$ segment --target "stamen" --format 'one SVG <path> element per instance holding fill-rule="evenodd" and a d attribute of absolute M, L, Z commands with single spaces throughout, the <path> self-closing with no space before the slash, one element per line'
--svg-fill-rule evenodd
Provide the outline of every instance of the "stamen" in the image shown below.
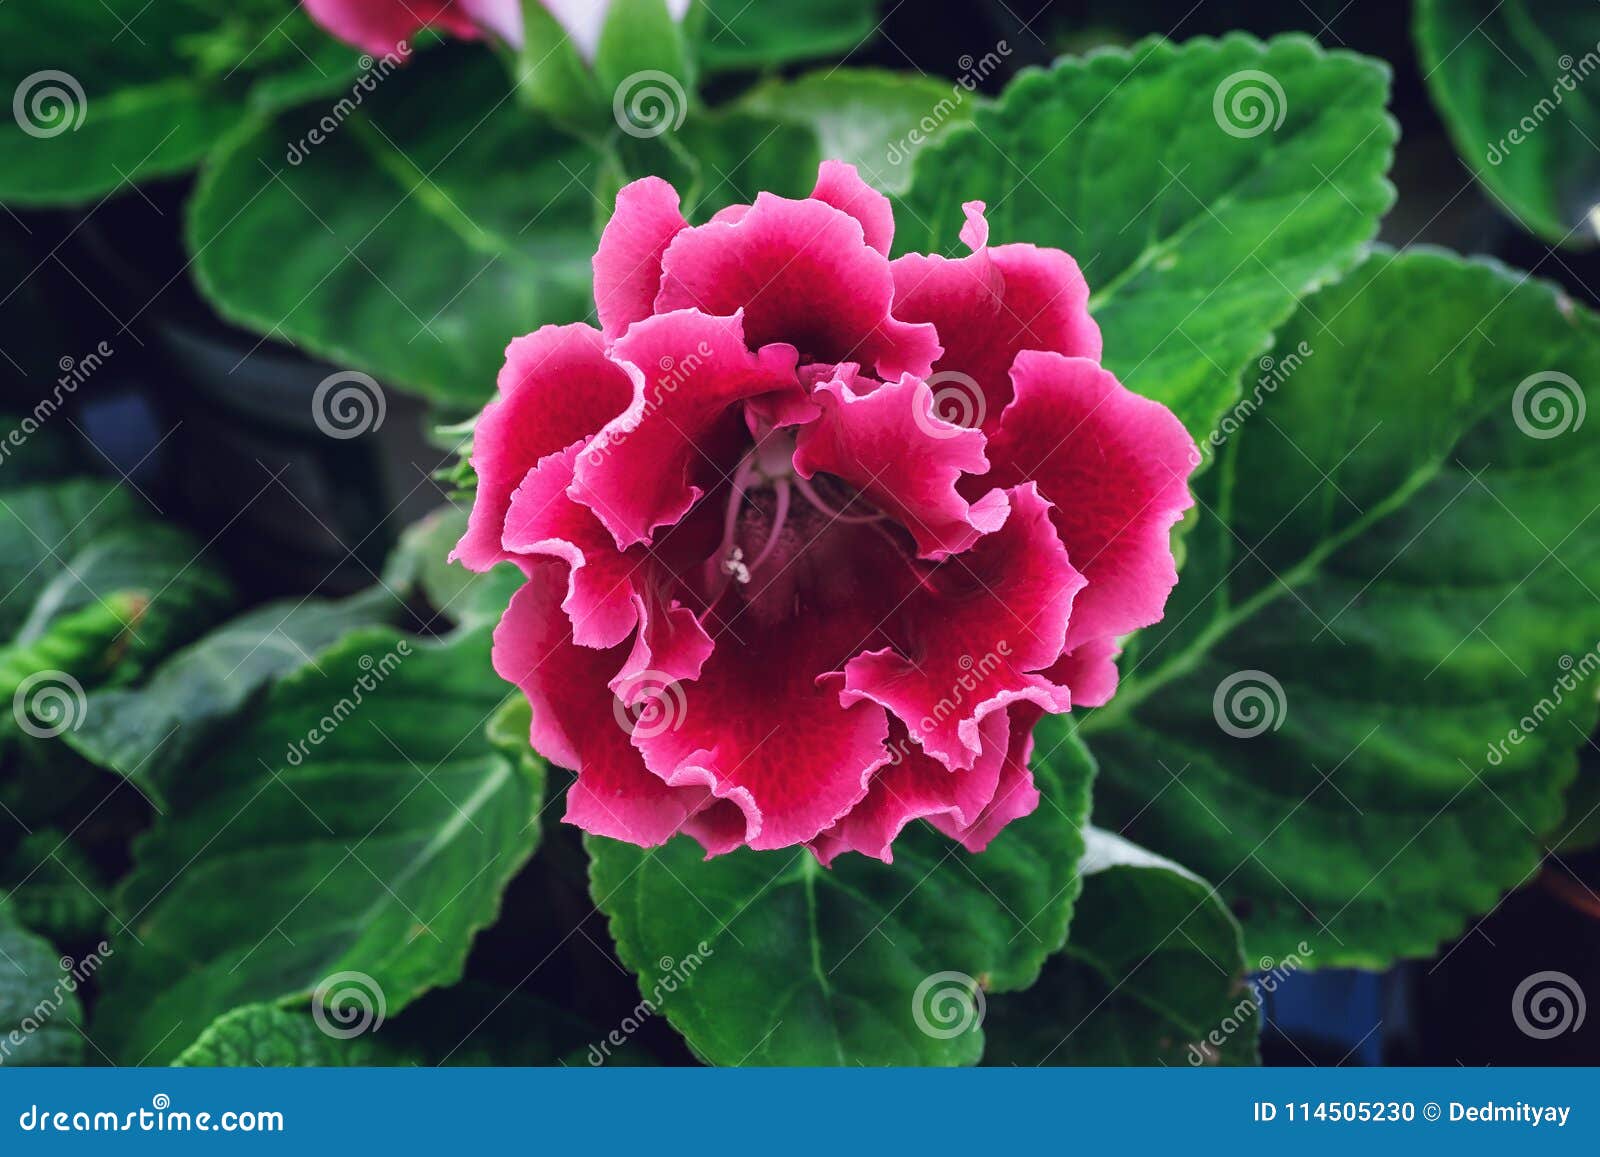
<path fill-rule="evenodd" d="M 755 559 L 749 565 L 744 582 L 748 582 L 748 573 L 758 568 L 771 554 L 779 542 L 790 507 L 791 493 L 788 479 L 780 478 L 775 481 L 776 507 L 767 540 Z"/>

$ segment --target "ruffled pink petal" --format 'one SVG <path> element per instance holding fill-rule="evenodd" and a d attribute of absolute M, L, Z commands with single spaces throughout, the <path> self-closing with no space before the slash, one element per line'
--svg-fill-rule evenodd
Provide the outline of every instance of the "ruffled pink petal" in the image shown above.
<path fill-rule="evenodd" d="M 692 310 L 679 310 L 637 322 L 612 347 L 612 355 L 633 380 L 632 403 L 598 433 L 578 460 L 571 496 L 592 509 L 622 547 L 649 541 L 653 529 L 678 522 L 704 492 L 696 480 L 719 482 L 732 467 L 725 448 L 738 442 L 742 425 L 736 403 L 786 389 L 798 392 L 794 349 L 772 344 L 753 355 L 747 347 L 740 316 L 714 317 Z"/>
<path fill-rule="evenodd" d="M 837 160 L 826 160 L 821 164 L 816 185 L 810 196 L 854 217 L 861 225 L 867 244 L 886 256 L 891 249 L 894 231 L 894 221 L 892 207 L 887 197 L 864 182 L 853 165 Z"/>
<path fill-rule="evenodd" d="M 671 242 L 663 260 L 663 282 L 655 304 L 656 312 L 689 308 L 720 315 L 744 309 L 745 331 L 752 347 L 784 341 L 819 363 L 853 361 L 875 365 L 881 378 L 897 378 L 906 372 L 925 377 L 941 348 L 932 325 L 908 324 L 890 314 L 895 285 L 885 256 L 865 243 L 862 225 L 853 217 L 818 200 L 791 200 L 763 193 L 738 222 L 716 221 L 680 232 Z"/>
<path fill-rule="evenodd" d="M 982 432 L 949 424 L 934 414 L 932 392 L 922 380 L 908 376 L 859 395 L 842 379 L 823 383 L 811 394 L 822 416 L 800 430 L 793 462 L 796 471 L 807 480 L 824 471 L 859 489 L 868 502 L 900 522 L 913 535 L 922 558 L 941 558 L 967 549 L 981 536 L 1002 526 L 1009 508 L 1003 491 L 993 490 L 971 505 L 955 488 L 963 473 L 982 474 L 989 469 Z"/>
<path fill-rule="evenodd" d="M 1122 651 L 1115 637 L 1104 636 L 1083 642 L 1064 655 L 1060 661 L 1046 672 L 1047 677 L 1068 687 L 1074 707 L 1102 707 L 1111 700 L 1118 684 L 1118 672 L 1115 660 Z"/>
<path fill-rule="evenodd" d="M 451 557 L 480 572 L 512 556 L 501 543 L 505 520 L 513 492 L 541 460 L 589 437 L 627 408 L 635 393 L 630 376 L 606 357 L 602 334 L 585 324 L 546 327 L 511 342 L 498 380 L 499 400 L 486 406 L 475 427 L 471 460 L 479 481 L 468 528 Z"/>
<path fill-rule="evenodd" d="M 910 596 L 902 616 L 897 647 L 861 654 L 846 665 L 844 703 L 867 698 L 891 710 L 930 756 L 953 770 L 970 769 L 982 750 L 979 725 L 984 716 L 1016 702 L 1030 701 L 1051 712 L 1065 712 L 1071 705 L 1068 689 L 1039 674 L 1061 656 L 1074 598 L 1086 581 L 1072 565 L 1050 522 L 1050 508 L 1031 483 L 1010 490 L 1011 513 L 1002 529 L 981 538 L 971 550 L 944 563 L 930 586 Z"/>
<path fill-rule="evenodd" d="M 660 289 L 662 256 L 674 236 L 688 226 L 679 209 L 679 195 L 669 183 L 657 177 L 647 177 L 630 183 L 618 193 L 613 213 L 603 231 L 593 262 L 596 308 L 606 340 L 615 341 L 633 323 L 651 315 L 655 298 Z"/>
<path fill-rule="evenodd" d="M 647 770 L 624 725 L 630 716 L 619 708 L 605 681 L 621 660 L 619 650 L 601 651 L 574 645 L 567 636 L 565 616 L 558 605 L 564 583 L 556 567 L 536 563 L 527 583 L 515 594 L 494 635 L 493 661 L 499 675 L 522 689 L 534 711 L 530 743 L 540 755 L 579 774 L 568 794 L 565 820 L 589 832 L 644 846 L 656 846 L 681 830 L 701 840 L 710 853 L 729 849 L 725 818 L 703 787 L 670 787 Z"/>
<path fill-rule="evenodd" d="M 717 798 L 733 801 L 744 814 L 752 833 L 748 846 L 759 850 L 786 847 L 813 839 L 863 799 L 874 771 L 888 760 L 886 715 L 875 703 L 840 704 L 839 676 L 826 676 L 859 635 L 856 627 L 835 622 L 812 625 L 800 630 L 757 632 L 747 623 L 738 625 L 744 641 L 725 631 L 697 680 L 682 686 L 681 710 L 672 727 L 637 733 L 634 740 L 651 770 L 673 785 L 708 787 Z"/>
<path fill-rule="evenodd" d="M 965 386 L 977 396 L 965 407 L 975 420 L 962 423 L 992 429 L 1012 395 L 1009 370 L 1021 350 L 1041 350 L 1098 359 L 1102 346 L 1099 329 L 1087 312 L 1088 286 L 1074 259 L 1061 251 L 1022 244 L 987 248 L 988 230 L 981 201 L 966 204 L 968 219 L 961 236 L 975 251 L 963 259 L 949 259 L 935 255 L 907 255 L 891 263 L 896 286 L 894 312 L 901 319 L 935 323 L 944 351 L 933 371 L 936 386 Z"/>
<path fill-rule="evenodd" d="M 954 772 L 924 754 L 909 739 L 903 725 L 891 719 L 890 744 L 895 760 L 875 773 L 866 798 L 809 845 L 820 862 L 827 867 L 843 852 L 855 851 L 892 864 L 892 843 L 907 824 L 917 819 L 944 815 L 957 831 L 977 823 L 985 807 L 994 799 L 1010 739 L 1010 729 L 1005 710 L 986 715 L 979 725 L 982 752 L 971 770 Z"/>
<path fill-rule="evenodd" d="M 1054 507 L 1050 516 L 1073 563 L 1089 582 L 1074 606 L 1067 644 L 1070 649 L 1102 636 L 1116 637 L 1158 621 L 1177 576 L 1170 544 L 1170 528 L 1193 503 L 1186 481 L 1200 457 L 1193 441 L 1170 409 L 1124 388 L 1112 374 L 1088 359 L 1025 351 L 1017 357 L 1012 373 L 1016 393 L 987 449 L 993 468 L 982 485 L 1010 485 L 1032 478 Z"/>
<path fill-rule="evenodd" d="M 1010 710 L 1010 739 L 999 773 L 999 781 L 993 797 L 978 816 L 970 822 L 963 823 L 953 814 L 934 814 L 928 818 L 931 824 L 974 854 L 984 851 L 990 842 L 1009 824 L 1032 813 L 1041 801 L 1028 765 L 1033 748 L 1033 730 L 1043 712 L 1033 703 L 1019 703 Z"/>

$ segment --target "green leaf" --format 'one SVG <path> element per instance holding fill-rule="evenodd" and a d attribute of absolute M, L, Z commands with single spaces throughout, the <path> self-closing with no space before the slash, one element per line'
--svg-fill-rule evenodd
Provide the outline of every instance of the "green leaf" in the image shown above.
<path fill-rule="evenodd" d="M 840 68 L 813 72 L 792 80 L 774 78 L 752 89 L 735 106 L 783 122 L 808 126 L 817 133 L 823 157 L 843 160 L 857 167 L 865 181 L 884 192 L 906 193 L 911 183 L 911 161 L 925 146 L 943 139 L 949 130 L 972 119 L 973 112 L 985 99 L 961 83 L 925 76 L 878 70 Z"/>
<path fill-rule="evenodd" d="M 94 939 L 104 931 L 109 911 L 107 887 L 99 869 L 65 832 L 43 827 L 25 836 L 0 868 L 0 903 L 9 903 L 19 921 L 56 942 L 68 944 Z"/>
<path fill-rule="evenodd" d="M 1600 219 L 1593 216 L 1600 199 L 1600 98 L 1592 91 L 1591 76 L 1600 66 L 1595 16 L 1590 4 L 1519 0 L 1417 0 L 1414 29 L 1426 81 L 1460 154 L 1503 208 L 1524 227 L 1551 242 L 1574 247 L 1591 247 L 1600 235 Z"/>
<path fill-rule="evenodd" d="M 1434 251 L 1376 254 L 1342 282 L 1312 297 L 1277 340 L 1277 382 L 1242 403 L 1198 492 L 1206 515 L 1189 541 L 1189 562 L 1163 623 L 1142 633 L 1115 701 L 1083 722 L 1102 766 L 1096 819 L 1216 881 L 1245 923 L 1250 954 L 1280 957 L 1305 940 L 1317 966 L 1384 967 L 1398 957 L 1427 954 L 1534 872 L 1575 772 L 1575 749 L 1596 721 L 1593 675 L 1600 628 L 1600 539 L 1589 522 L 1600 506 L 1597 427 L 1580 419 L 1600 375 L 1600 320 L 1539 281 Z"/>
<path fill-rule="evenodd" d="M 982 1014 L 975 992 L 1000 993 L 1025 987 L 1035 981 L 1046 956 L 1060 947 L 1073 909 L 1093 765 L 1085 749 L 1069 741 L 1034 771 L 1043 799 L 1036 813 L 1009 826 L 982 855 L 972 856 L 922 824 L 907 829 L 895 843 L 892 866 L 850 853 L 823 870 L 808 851 L 736 852 L 707 861 L 686 836 L 649 851 L 600 837 L 588 837 L 595 904 L 607 914 L 621 960 L 640 977 L 641 992 L 708 1062 L 725 1065 L 970 1064 L 983 1052 Z"/>
<path fill-rule="evenodd" d="M 83 1061 L 82 1008 L 76 992 L 80 975 L 72 960 L 59 956 L 49 943 L 25 928 L 10 905 L 0 902 L 0 1061 L 8 1065 L 77 1065 Z"/>
<path fill-rule="evenodd" d="M 1192 873 L 1109 832 L 1089 828 L 1081 870 L 1083 882 L 1066 948 L 1047 963 L 1039 983 L 1024 994 L 995 1001 L 987 1027 L 989 1042 L 985 1062 L 1000 1065 L 1164 1065 L 1255 1062 L 1260 1002 L 1244 988 L 1245 961 L 1240 928 L 1215 889 Z"/>
<path fill-rule="evenodd" d="M 873 38 L 880 23 L 875 0 L 791 0 L 781 5 L 750 3 L 745 0 L 707 0 L 698 38 L 699 60 L 706 70 L 765 69 L 808 59 L 844 55 L 864 45 Z M 700 19 L 698 10 L 690 18 Z"/>
<path fill-rule="evenodd" d="M 483 574 L 472 573 L 459 564 L 448 561 L 449 555 L 466 530 L 467 512 L 456 506 L 445 506 L 425 516 L 406 529 L 385 567 L 384 584 L 396 590 L 417 589 L 439 622 L 431 625 L 451 624 L 469 626 L 498 623 L 516 589 L 526 580 L 519 569 L 506 562 Z"/>
<path fill-rule="evenodd" d="M 92 201 L 119 190 L 124 184 L 179 173 L 195 165 L 210 148 L 252 110 L 332 91 L 355 78 L 356 53 L 316 28 L 302 11 L 266 0 L 224 4 L 199 0 L 59 0 L 50 4 L 0 4 L 0 86 L 26 110 L 18 123 L 24 131 L 0 134 L 0 202 L 46 205 Z"/>
<path fill-rule="evenodd" d="M 230 1011 L 211 1023 L 202 1034 L 171 1062 L 177 1067 L 342 1067 L 405 1064 L 407 1059 L 383 1048 L 374 1036 L 360 1035 L 348 1038 L 332 1036 L 320 1029 L 312 1017 L 301 1011 L 289 1011 L 270 1004 L 250 1004 Z"/>
<path fill-rule="evenodd" d="M 174 807 L 135 847 L 135 869 L 119 891 L 117 908 L 141 943 L 105 975 L 107 987 L 97 1012 L 96 1040 L 117 1059 L 160 1061 L 176 1055 L 212 1020 L 242 1003 L 305 1003 L 331 978 L 352 978 L 380 994 L 388 1015 L 396 1014 L 421 993 L 459 978 L 472 938 L 495 919 L 503 888 L 536 847 L 544 773 L 527 748 L 526 706 L 497 718 L 506 696 L 490 665 L 487 629 L 429 643 L 379 629 L 365 629 L 275 685 L 262 704 L 202 761 L 191 763 L 169 793 Z"/>
<path fill-rule="evenodd" d="M 1236 35 L 1175 45 L 1161 39 L 1021 73 L 993 105 L 916 160 L 914 183 L 898 215 L 897 249 L 957 252 L 963 201 L 985 200 L 995 240 L 1060 247 L 1080 261 L 1092 291 L 1090 307 L 1104 334 L 1105 362 L 1130 388 L 1167 404 L 1201 438 L 1238 394 L 1238 380 L 1303 294 L 1352 266 L 1394 197 L 1385 176 L 1398 128 L 1384 111 L 1389 71 L 1380 61 L 1322 49 L 1304 35 L 1283 36 L 1266 43 Z M 1250 93 L 1260 94 L 1254 123 L 1233 111 L 1238 97 L 1248 112 Z"/>
<path fill-rule="evenodd" d="M 227 143 L 210 161 L 190 206 L 187 231 L 199 284 L 229 319 L 434 398 L 476 406 L 491 398 L 507 339 L 547 324 L 580 320 L 590 313 L 599 156 L 526 110 L 512 96 L 504 68 L 478 45 L 426 52 L 386 77 L 362 103 L 326 127 L 327 109 L 313 105 L 282 114 Z"/>
<path fill-rule="evenodd" d="M 304 598 L 269 604 L 232 620 L 170 657 L 137 689 L 111 688 L 90 694 L 81 726 L 62 737 L 88 760 L 135 781 L 142 793 L 161 807 L 171 783 L 207 740 L 212 738 L 269 682 L 316 663 L 314 657 L 354 628 L 381 623 L 395 611 L 394 599 L 380 588 L 370 594 L 337 602 Z"/>

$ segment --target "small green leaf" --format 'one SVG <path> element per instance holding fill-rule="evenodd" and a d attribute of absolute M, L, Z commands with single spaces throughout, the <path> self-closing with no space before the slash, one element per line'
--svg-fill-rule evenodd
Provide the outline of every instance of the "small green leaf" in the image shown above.
<path fill-rule="evenodd" d="M 1525 228 L 1556 244 L 1590 248 L 1600 236 L 1600 146 L 1600 97 L 1592 90 L 1592 73 L 1600 68 L 1599 34 L 1592 5 L 1549 0 L 1417 0 L 1414 29 L 1426 81 L 1459 152 L 1501 206 Z"/>
<path fill-rule="evenodd" d="M 1104 333 L 1105 363 L 1132 389 L 1168 404 L 1196 437 L 1203 437 L 1238 393 L 1239 374 L 1269 346 L 1272 332 L 1292 312 L 1298 298 L 1354 264 L 1394 195 L 1385 177 L 1398 128 L 1385 111 L 1389 71 L 1381 61 L 1323 49 L 1299 34 L 1261 42 L 1237 34 L 1218 41 L 1198 39 L 1177 46 L 1161 38 L 1020 74 L 993 105 L 916 159 L 914 183 L 897 216 L 897 250 L 957 252 L 963 201 L 985 200 L 995 240 L 1058 247 L 1077 258 L 1092 290 L 1090 307 Z"/>
<path fill-rule="evenodd" d="M 1025 993 L 993 1002 L 986 1062 L 999 1065 L 1121 1065 L 1255 1063 L 1259 1021 L 1259 1000 L 1243 986 L 1246 964 L 1240 928 L 1217 892 L 1209 884 L 1172 861 L 1156 856 L 1110 832 L 1089 828 L 1082 867 L 1083 885 L 1066 948 L 1047 963 L 1041 981 Z"/>
<path fill-rule="evenodd" d="M 455 625 L 472 626 L 497 623 L 525 576 L 513 565 L 506 562 L 481 575 L 468 571 L 461 564 L 448 561 L 450 553 L 466 531 L 467 512 L 455 506 L 445 506 L 425 516 L 404 531 L 385 568 L 384 585 L 397 590 L 417 589 L 436 618 L 433 626 Z"/>
<path fill-rule="evenodd" d="M 746 0 L 707 0 L 702 14 L 697 4 L 690 17 L 699 23 L 698 47 L 700 63 L 707 70 L 764 69 L 809 59 L 843 55 L 866 45 L 874 36 L 880 23 L 875 0 L 787 0 L 781 5 L 751 3 Z"/>
<path fill-rule="evenodd" d="M 490 665 L 488 630 L 464 633 L 437 644 L 366 628 L 285 679 L 201 761 L 191 762 L 169 792 L 173 807 L 135 847 L 135 868 L 119 891 L 117 909 L 141 942 L 106 971 L 95 1040 L 118 1060 L 159 1062 L 176 1055 L 214 1019 L 242 1003 L 305 1002 L 330 981 L 361 987 L 392 1016 L 426 990 L 458 980 L 474 934 L 494 921 L 503 888 L 536 847 L 544 772 L 526 746 L 526 707 L 519 726 L 493 724 L 506 696 Z"/>
<path fill-rule="evenodd" d="M 478 406 L 491 398 L 507 340 L 546 324 L 581 320 L 591 312 L 591 260 L 596 240 L 597 207 L 591 189 L 600 176 L 600 156 L 512 100 L 506 71 L 478 45 L 427 51 L 386 77 L 360 104 L 334 118 L 315 104 L 283 114 L 231 139 L 211 160 L 190 205 L 187 233 L 200 286 L 229 319 L 436 399 Z"/>
<path fill-rule="evenodd" d="M 735 107 L 779 121 L 807 126 L 816 131 L 824 158 L 843 160 L 856 166 L 865 181 L 884 192 L 905 193 L 911 184 L 911 160 L 925 147 L 942 139 L 950 129 L 970 121 L 974 111 L 986 99 L 963 83 L 881 70 L 838 68 L 810 73 L 793 80 L 772 79 L 756 87 L 738 101 Z"/>
<path fill-rule="evenodd" d="M 983 1052 L 982 1007 L 976 992 L 999 993 L 1026 987 L 1035 980 L 1046 957 L 1062 945 L 1076 894 L 1093 764 L 1084 748 L 1068 740 L 1034 769 L 1043 799 L 1036 813 L 1009 826 L 984 853 L 974 856 L 919 823 L 896 840 L 892 866 L 850 853 L 824 870 L 806 850 L 733 853 L 704 861 L 699 846 L 681 835 L 660 849 L 645 850 L 600 837 L 589 837 L 592 895 L 608 918 L 622 961 L 640 977 L 641 992 L 706 1060 L 723 1065 L 971 1064 Z"/>
<path fill-rule="evenodd" d="M 1343 281 L 1312 297 L 1278 336 L 1277 377 L 1246 399 L 1219 435 L 1217 462 L 1197 490 L 1206 514 L 1189 540 L 1189 562 L 1163 622 L 1141 633 L 1115 700 L 1083 722 L 1101 764 L 1096 819 L 1214 879 L 1244 921 L 1250 954 L 1280 957 L 1305 940 L 1317 966 L 1385 967 L 1397 957 L 1428 954 L 1535 872 L 1576 770 L 1575 751 L 1595 724 L 1594 653 L 1600 634 L 1600 543 L 1591 519 L 1600 506 L 1600 439 L 1583 417 L 1600 379 L 1600 319 L 1536 280 L 1434 251 L 1376 254 Z"/>

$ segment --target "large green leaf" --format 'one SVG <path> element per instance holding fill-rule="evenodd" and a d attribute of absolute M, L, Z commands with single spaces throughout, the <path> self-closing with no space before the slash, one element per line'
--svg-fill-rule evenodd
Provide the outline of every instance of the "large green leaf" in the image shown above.
<path fill-rule="evenodd" d="M 1590 520 L 1600 509 L 1600 438 L 1582 416 L 1600 374 L 1600 320 L 1547 285 L 1490 265 L 1423 250 L 1374 256 L 1342 282 L 1314 296 L 1280 335 L 1276 356 L 1282 382 L 1244 401 L 1199 492 L 1206 514 L 1189 543 L 1189 562 L 1164 622 L 1146 631 L 1126 660 L 1118 698 L 1083 723 L 1102 765 L 1097 818 L 1214 880 L 1243 917 L 1251 954 L 1281 957 L 1304 939 L 1316 965 L 1384 966 L 1398 956 L 1427 954 L 1535 871 L 1596 712 L 1593 686 L 1568 677 L 1593 674 L 1600 628 L 1600 539 Z"/>
<path fill-rule="evenodd" d="M 981 993 L 1012 991 L 1033 983 L 1047 955 L 1062 946 L 1078 887 L 1077 870 L 1093 766 L 1086 751 L 1069 741 L 1035 770 L 1043 800 L 1035 814 L 1010 826 L 983 854 L 973 857 L 920 823 L 899 836 L 891 866 L 850 853 L 823 870 L 808 852 L 737 852 L 706 861 L 695 843 L 681 835 L 660 849 L 645 850 L 600 837 L 589 837 L 592 895 L 608 918 L 622 961 L 640 977 L 641 991 L 703 1057 L 716 1064 L 971 1064 L 983 1048 Z"/>
<path fill-rule="evenodd" d="M 55 0 L 48 4 L 0 4 L 0 88 L 13 95 L 21 130 L 0 133 L 0 200 L 18 204 L 54 204 L 95 200 L 130 183 L 187 170 L 251 110 L 334 90 L 354 80 L 358 66 L 355 51 L 314 28 L 304 12 L 273 0 Z"/>
<path fill-rule="evenodd" d="M 1426 80 L 1460 154 L 1503 207 L 1526 228 L 1557 244 L 1590 247 L 1600 235 L 1600 220 L 1592 216 L 1600 202 L 1600 98 L 1593 89 L 1592 75 L 1600 66 L 1596 11 L 1586 0 L 1417 0 L 1414 28 Z"/>
<path fill-rule="evenodd" d="M 104 976 L 108 986 L 97 1013 L 95 1040 L 120 1061 L 164 1060 L 179 1053 L 212 1019 L 246 1002 L 303 1003 L 334 977 L 377 994 L 392 1015 L 424 991 L 459 978 L 472 937 L 497 914 L 502 890 L 536 845 L 543 772 L 526 747 L 526 709 L 490 724 L 505 696 L 490 667 L 487 629 L 429 643 L 382 629 L 365 629 L 274 686 L 264 703 L 170 788 L 173 809 L 135 846 L 136 867 L 119 892 L 118 912 L 139 938 Z"/>
<path fill-rule="evenodd" d="M 1083 883 L 1066 949 L 1050 959 L 1038 984 L 1025 993 L 992 1003 L 985 1062 L 999 1065 L 1122 1065 L 1252 1063 L 1256 1058 L 1260 1002 L 1244 986 L 1245 962 L 1241 930 L 1220 896 L 1208 883 L 1171 861 L 1145 851 L 1112 833 L 1090 828 L 1081 868 Z M 1280 968 L 1279 962 L 1264 961 L 1261 968 Z"/>
<path fill-rule="evenodd" d="M 0 1062 L 10 1065 L 73 1065 L 83 1062 L 82 1007 L 76 991 L 81 977 L 75 961 L 58 955 L 50 944 L 24 927 L 10 904 L 0 903 Z"/>
<path fill-rule="evenodd" d="M 227 622 L 197 642 L 170 656 L 140 688 L 106 688 L 89 695 L 82 725 L 63 736 L 81 755 L 102 767 L 134 780 L 145 795 L 160 804 L 177 776 L 203 743 L 229 722 L 269 681 L 316 663 L 315 656 L 353 629 L 391 619 L 397 608 L 388 593 L 377 588 L 370 594 L 339 602 L 305 599 L 269 604 Z"/>
<path fill-rule="evenodd" d="M 323 1068 L 405 1064 L 410 1059 L 386 1049 L 374 1036 L 363 1033 L 348 1037 L 331 1035 L 319 1028 L 317 1022 L 303 1011 L 290 1011 L 271 1004 L 250 1004 L 234 1009 L 215 1020 L 171 1062 L 180 1067 L 311 1067 Z"/>
<path fill-rule="evenodd" d="M 598 155 L 520 107 L 504 68 L 478 45 L 429 51 L 387 77 L 358 107 L 319 127 L 328 110 L 313 104 L 279 116 L 232 140 L 209 163 L 189 209 L 188 235 L 199 283 L 226 317 L 330 359 L 443 400 L 477 406 L 491 397 L 507 340 L 545 324 L 578 320 L 590 313 L 590 263 L 596 238 Z"/>
<path fill-rule="evenodd" d="M 699 20 L 698 48 L 701 65 L 712 70 L 768 68 L 811 58 L 844 55 L 869 42 L 880 24 L 874 0 L 787 0 L 781 5 L 751 3 L 747 0 L 707 0 L 703 14 L 697 10 L 693 18 Z"/>
<path fill-rule="evenodd" d="M 1300 296 L 1351 266 L 1394 197 L 1385 175 L 1398 129 L 1384 110 L 1389 74 L 1382 62 L 1324 49 L 1298 34 L 1262 43 L 1243 35 L 1174 45 L 1158 39 L 1020 74 L 993 105 L 915 160 L 915 180 L 898 216 L 897 249 L 957 252 L 963 201 L 986 201 L 995 242 L 1025 242 L 1062 248 L 1080 261 L 1092 291 L 1090 306 L 1104 333 L 1105 362 L 1130 388 L 1168 404 L 1199 438 L 1237 395 L 1240 372 L 1261 352 Z"/>

